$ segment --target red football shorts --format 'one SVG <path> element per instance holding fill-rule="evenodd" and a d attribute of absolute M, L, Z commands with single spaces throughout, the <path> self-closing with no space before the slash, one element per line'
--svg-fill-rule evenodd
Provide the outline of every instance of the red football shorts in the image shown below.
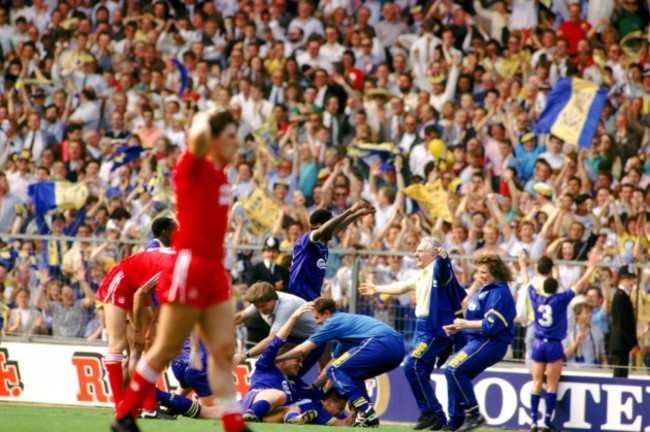
<path fill-rule="evenodd" d="M 160 303 L 177 303 L 189 305 L 203 309 L 230 300 L 230 283 L 228 275 L 222 263 L 194 255 L 190 250 L 184 249 L 179 252 L 171 267 L 164 269 L 159 282 L 157 292 Z"/>
<path fill-rule="evenodd" d="M 124 281 L 124 275 L 119 265 L 113 267 L 104 279 L 96 295 L 96 299 L 103 303 L 112 304 L 125 310 L 130 311 L 133 309 L 133 294 Z"/>

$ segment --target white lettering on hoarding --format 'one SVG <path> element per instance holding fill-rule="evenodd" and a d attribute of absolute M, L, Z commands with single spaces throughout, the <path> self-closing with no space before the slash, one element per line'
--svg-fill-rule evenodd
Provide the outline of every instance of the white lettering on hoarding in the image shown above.
<path fill-rule="evenodd" d="M 586 421 L 587 404 L 586 403 L 588 394 L 591 395 L 595 404 L 600 404 L 600 386 L 597 384 L 565 382 L 567 383 L 561 383 L 558 389 L 558 400 L 562 400 L 566 392 L 570 391 L 570 401 L 569 420 L 563 424 L 563 428 L 569 428 L 584 429 L 588 430 L 592 428 L 592 424 Z"/>
<path fill-rule="evenodd" d="M 608 384 L 603 384 L 602 389 L 607 395 L 607 412 L 606 423 L 602 426 L 602 430 L 608 430 L 620 432 L 624 432 L 628 431 L 633 432 L 641 430 L 642 422 L 641 416 L 637 416 L 632 419 L 634 406 L 634 402 L 642 402 L 643 397 L 641 388 L 637 387 Z M 632 396 L 626 398 L 624 403 L 624 394 L 628 394 Z M 622 423 L 631 419 L 633 423 Z"/>
<path fill-rule="evenodd" d="M 532 381 L 527 381 L 521 388 L 519 394 L 520 399 L 522 407 L 517 411 L 519 411 L 518 418 L 518 424 L 522 426 L 526 426 L 530 425 L 531 421 L 530 412 L 530 395 L 532 388 Z M 540 405 L 540 410 L 542 408 Z"/>
<path fill-rule="evenodd" d="M 645 432 L 650 432 L 650 424 L 649 426 L 645 428 Z M 650 393 L 650 387 L 646 387 L 646 391 L 649 395 Z M 648 415 L 650 415 L 649 413 Z"/>
<path fill-rule="evenodd" d="M 493 385 L 498 387 L 501 392 L 501 398 L 502 402 L 501 406 L 501 410 L 496 417 L 491 417 L 488 413 L 484 412 L 483 413 L 490 425 L 502 424 L 508 421 L 515 415 L 517 408 L 517 403 L 512 403 L 513 401 L 517 401 L 517 393 L 514 387 L 507 380 L 499 378 L 486 378 L 476 383 L 474 387 L 478 402 L 480 406 L 486 406 L 487 396 L 488 389 Z"/>

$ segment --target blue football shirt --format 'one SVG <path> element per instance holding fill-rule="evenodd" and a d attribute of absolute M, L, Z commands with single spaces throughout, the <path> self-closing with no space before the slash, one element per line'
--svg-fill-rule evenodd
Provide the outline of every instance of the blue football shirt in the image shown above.
<path fill-rule="evenodd" d="M 529 286 L 528 291 L 534 314 L 535 337 L 538 339 L 547 339 L 561 341 L 566 337 L 567 331 L 567 308 L 570 302 L 574 297 L 574 291 L 570 290 L 552 295 L 546 295 L 538 293 L 533 286 Z"/>
<path fill-rule="evenodd" d="M 313 231 L 309 231 L 301 236 L 297 241 L 293 250 L 293 259 L 290 273 L 289 288 L 289 292 L 309 302 L 321 296 L 321 290 L 326 273 L 328 257 L 328 248 L 326 244 L 322 242 L 312 242 L 311 235 Z"/>

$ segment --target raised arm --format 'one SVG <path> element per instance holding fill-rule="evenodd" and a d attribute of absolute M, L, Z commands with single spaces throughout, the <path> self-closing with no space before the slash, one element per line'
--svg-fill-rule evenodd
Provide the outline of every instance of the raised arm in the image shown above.
<path fill-rule="evenodd" d="M 361 201 L 356 203 L 349 209 L 344 212 L 340 215 L 331 219 L 317 229 L 312 232 L 311 236 L 311 240 L 315 242 L 317 241 L 328 240 L 336 233 L 346 228 L 351 223 L 357 219 L 365 215 L 375 213 L 375 208 L 365 202 Z"/>
<path fill-rule="evenodd" d="M 404 191 L 405 187 L 405 183 L 404 178 L 402 173 L 403 163 L 403 159 L 401 155 L 398 155 L 395 160 L 396 179 L 397 187 L 397 191 L 395 200 L 394 205 L 401 210 L 404 210 L 404 203 L 405 195 Z"/>
<path fill-rule="evenodd" d="M 210 138 L 209 125 L 209 115 L 204 112 L 199 112 L 194 115 L 188 134 L 188 151 L 194 156 L 198 158 L 202 157 L 206 154 L 208 143 Z"/>
<path fill-rule="evenodd" d="M 511 240 L 513 233 L 509 225 L 500 209 L 498 205 L 497 198 L 495 194 L 488 194 L 487 199 L 487 204 L 491 214 L 495 218 L 500 229 L 503 234 L 505 243 L 507 243 Z"/>
<path fill-rule="evenodd" d="M 51 277 L 48 269 L 42 269 L 39 273 L 39 282 L 37 291 L 35 299 L 35 306 L 44 311 L 48 311 L 49 307 L 46 293 L 47 285 L 51 281 Z"/>
<path fill-rule="evenodd" d="M 528 272 L 529 262 L 528 258 L 528 254 L 523 250 L 519 252 L 518 260 L 520 268 L 521 281 L 521 285 L 525 287 L 529 285 L 530 279 Z"/>
<path fill-rule="evenodd" d="M 447 286 L 451 282 L 454 277 L 454 275 L 450 259 L 445 249 L 439 246 L 436 250 L 437 257 L 434 266 L 433 271 L 433 275 L 434 281 L 438 281 L 438 286 L 442 287 Z"/>
<path fill-rule="evenodd" d="M 86 309 L 90 309 L 94 305 L 95 301 L 95 295 L 90 286 L 86 278 L 87 272 L 85 268 L 81 267 L 82 268 L 77 269 L 75 273 L 74 278 L 80 285 L 83 291 L 85 296 L 83 300 L 83 305 Z"/>
<path fill-rule="evenodd" d="M 540 233 L 541 236 L 546 239 L 551 238 L 556 234 L 557 234 L 561 224 L 564 213 L 561 209 L 557 209 L 551 216 L 544 224 Z"/>
<path fill-rule="evenodd" d="M 586 271 L 583 274 L 577 282 L 570 287 L 576 294 L 581 294 L 589 287 L 589 282 L 595 271 L 598 262 L 602 257 L 602 255 L 592 250 L 590 254 Z"/>
<path fill-rule="evenodd" d="M 304 356 L 315 349 L 319 345 L 317 345 L 309 340 L 306 340 L 288 352 L 275 358 L 276 363 L 283 361 L 300 357 Z"/>

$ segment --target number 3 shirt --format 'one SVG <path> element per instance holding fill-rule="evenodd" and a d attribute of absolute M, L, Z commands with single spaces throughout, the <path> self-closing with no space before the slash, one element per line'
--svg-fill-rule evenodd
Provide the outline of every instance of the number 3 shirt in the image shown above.
<path fill-rule="evenodd" d="M 567 308 L 575 294 L 573 290 L 569 290 L 564 292 L 551 295 L 539 294 L 532 285 L 528 287 L 528 292 L 532 305 L 534 313 L 535 338 L 541 340 L 546 339 L 550 340 L 561 341 L 566 337 L 567 329 Z"/>

